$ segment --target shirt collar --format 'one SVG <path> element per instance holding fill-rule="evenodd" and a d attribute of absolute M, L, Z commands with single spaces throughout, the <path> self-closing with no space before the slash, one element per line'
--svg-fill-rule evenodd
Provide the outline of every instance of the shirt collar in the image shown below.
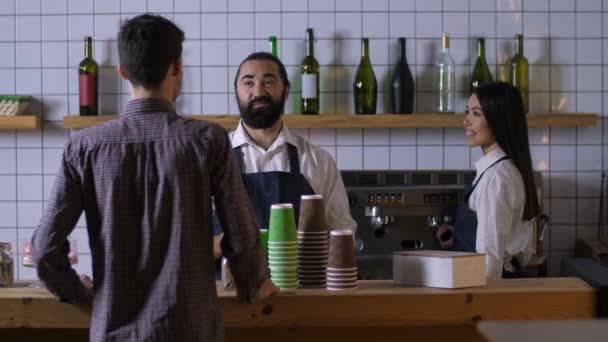
<path fill-rule="evenodd" d="M 496 149 L 485 155 L 475 162 L 475 164 L 477 175 L 479 175 L 485 171 L 489 167 L 499 159 L 507 155 L 499 146 Z"/>
<path fill-rule="evenodd" d="M 173 115 L 177 115 L 175 109 L 174 103 L 162 98 L 145 98 L 143 99 L 133 99 L 128 102 L 124 107 L 121 113 L 121 116 L 127 117 L 136 115 L 158 113 L 168 113 Z"/>
<path fill-rule="evenodd" d="M 232 140 L 232 144 L 233 148 L 235 148 L 245 144 L 250 145 L 262 150 L 266 150 L 264 148 L 256 144 L 251 138 L 245 129 L 243 124 L 243 120 L 241 119 L 238 126 L 233 135 Z M 286 143 L 293 145 L 297 148 L 297 142 L 295 138 L 291 133 L 287 127 L 285 121 L 282 121 L 282 127 L 277 138 L 273 143 L 268 149 L 267 152 L 274 150 Z"/>

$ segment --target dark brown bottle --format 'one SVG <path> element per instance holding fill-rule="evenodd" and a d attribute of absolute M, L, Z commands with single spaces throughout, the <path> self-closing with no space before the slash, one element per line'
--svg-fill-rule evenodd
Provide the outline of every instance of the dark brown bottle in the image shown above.
<path fill-rule="evenodd" d="M 390 97 L 391 105 L 391 112 L 395 114 L 410 114 L 413 112 L 414 98 L 414 82 L 412 74 L 407 61 L 406 52 L 406 39 L 402 37 L 399 40 L 400 57 L 396 65 L 392 76 Z"/>

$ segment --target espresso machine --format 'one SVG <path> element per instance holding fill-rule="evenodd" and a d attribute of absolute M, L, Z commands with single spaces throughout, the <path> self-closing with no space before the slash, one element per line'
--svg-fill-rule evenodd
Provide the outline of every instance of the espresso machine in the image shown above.
<path fill-rule="evenodd" d="M 342 175 L 347 191 L 352 218 L 358 223 L 355 246 L 358 261 L 359 275 L 361 279 L 392 279 L 392 257 L 394 252 L 399 251 L 422 249 L 440 250 L 441 248 L 435 236 L 440 225 L 444 223 L 452 224 L 464 185 L 471 183 L 475 175 L 474 171 L 343 171 Z"/>
<path fill-rule="evenodd" d="M 444 223 L 453 225 L 456 211 L 464 187 L 473 182 L 475 175 L 474 170 L 410 170 L 396 171 L 342 171 L 342 175 L 347 192 L 352 217 L 358 224 L 355 245 L 360 279 L 392 279 L 392 260 L 394 252 L 412 250 L 442 250 L 436 237 L 437 229 Z M 542 181 L 540 173 L 535 173 L 535 181 L 542 208 Z M 542 253 L 542 242 L 538 238 L 534 243 L 538 245 L 537 252 Z M 535 236 L 542 237 L 543 231 L 539 229 Z"/>

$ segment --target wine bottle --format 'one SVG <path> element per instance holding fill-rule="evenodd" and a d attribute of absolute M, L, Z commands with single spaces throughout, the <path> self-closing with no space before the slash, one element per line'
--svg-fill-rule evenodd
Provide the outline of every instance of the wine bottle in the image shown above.
<path fill-rule="evenodd" d="M 410 114 L 413 112 L 414 96 L 414 82 L 412 74 L 407 61 L 406 52 L 406 39 L 402 37 L 399 40 L 400 55 L 392 76 L 390 97 L 391 105 L 391 112 L 397 114 Z"/>
<path fill-rule="evenodd" d="M 276 36 L 270 36 L 268 40 L 269 44 L 269 50 L 268 52 L 272 54 L 274 57 L 278 56 L 277 51 L 277 40 Z"/>
<path fill-rule="evenodd" d="M 362 46 L 361 59 L 356 73 L 353 87 L 354 89 L 355 114 L 376 114 L 377 90 L 377 81 L 369 57 L 369 38 L 361 38 Z"/>
<path fill-rule="evenodd" d="M 98 65 L 93 58 L 92 49 L 92 38 L 89 36 L 85 36 L 85 57 L 79 65 L 79 111 L 80 115 L 85 116 L 98 115 Z"/>
<path fill-rule="evenodd" d="M 314 33 L 312 28 L 307 28 L 306 33 L 307 52 L 306 56 L 301 64 L 301 114 L 319 114 L 319 75 L 320 67 L 318 62 L 314 56 Z"/>
<path fill-rule="evenodd" d="M 486 60 L 485 53 L 485 38 L 478 38 L 478 54 L 477 58 L 471 77 L 470 90 L 470 95 L 476 87 L 483 83 L 492 81 L 492 76 Z"/>
<path fill-rule="evenodd" d="M 523 35 L 519 33 L 516 37 L 516 52 L 515 56 L 511 60 L 511 84 L 515 86 L 519 91 L 523 100 L 524 110 L 527 114 L 529 107 L 529 95 L 528 87 L 529 83 L 528 60 L 525 58 L 523 50 Z"/>
<path fill-rule="evenodd" d="M 444 32 L 442 39 L 442 52 L 436 62 L 434 74 L 434 86 L 436 94 L 436 111 L 439 113 L 454 113 L 455 109 L 455 63 L 453 58 L 449 52 L 449 35 Z"/>

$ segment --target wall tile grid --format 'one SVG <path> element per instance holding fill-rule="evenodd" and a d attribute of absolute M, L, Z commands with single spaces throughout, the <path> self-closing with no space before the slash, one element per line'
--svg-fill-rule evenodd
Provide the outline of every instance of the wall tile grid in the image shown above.
<path fill-rule="evenodd" d="M 238 64 L 250 52 L 266 49 L 268 35 L 278 36 L 280 56 L 286 65 L 293 85 L 287 105 L 287 113 L 297 112 L 300 86 L 298 68 L 305 51 L 303 38 L 306 26 L 314 27 L 317 39 L 315 52 L 321 65 L 321 107 L 324 114 L 353 113 L 352 82 L 359 61 L 361 36 L 370 37 L 371 58 L 379 85 L 379 112 L 387 112 L 389 83 L 392 67 L 397 57 L 397 37 L 406 36 L 408 60 L 416 81 L 416 113 L 430 112 L 432 105 L 432 65 L 440 49 L 440 36 L 443 31 L 451 33 L 452 52 L 457 64 L 458 110 L 463 112 L 467 99 L 467 82 L 476 54 L 476 37 L 486 37 L 487 59 L 494 74 L 504 72 L 504 64 L 514 53 L 514 34 L 524 32 L 525 53 L 530 63 L 531 84 L 530 111 L 598 112 L 602 118 L 596 127 L 576 128 L 534 128 L 530 130 L 534 167 L 544 175 L 544 210 L 551 215 L 553 223 L 546 239 L 551 274 L 558 274 L 562 257 L 572 255 L 575 237 L 594 236 L 597 223 L 601 175 L 608 157 L 606 116 L 608 112 L 605 87 L 608 81 L 608 6 L 602 1 L 495 0 L 272 0 L 107 0 L 1 0 L 0 10 L 0 94 L 33 94 L 36 100 L 29 112 L 43 116 L 43 127 L 37 131 L 0 131 L 0 239 L 19 245 L 37 225 L 57 169 L 62 147 L 71 132 L 62 128 L 62 116 L 77 114 L 77 66 L 83 56 L 83 35 L 94 35 L 94 55 L 100 66 L 101 113 L 116 113 L 128 101 L 129 87 L 114 71 L 118 61 L 115 37 L 121 21 L 145 10 L 162 14 L 176 22 L 187 33 L 183 56 L 185 69 L 184 91 L 177 104 L 180 113 L 237 114 L 232 84 Z M 455 169 L 472 168 L 482 151 L 468 148 L 461 129 L 311 129 L 297 131 L 324 148 L 335 158 L 340 169 Z M 82 219 L 73 235 L 81 237 L 79 269 L 91 272 L 85 225 Z M 33 277 L 33 270 L 20 268 L 18 275 L 22 280 Z"/>

